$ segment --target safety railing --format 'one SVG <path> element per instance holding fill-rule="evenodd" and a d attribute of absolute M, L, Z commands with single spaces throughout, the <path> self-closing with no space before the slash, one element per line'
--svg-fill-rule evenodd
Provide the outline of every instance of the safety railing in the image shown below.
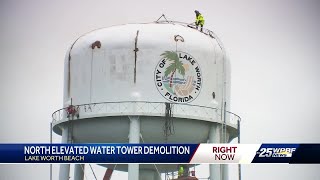
<path fill-rule="evenodd" d="M 189 24 L 184 22 L 174 21 L 163 20 L 159 20 L 154 22 L 157 22 L 155 23 L 168 24 L 177 24 L 187 27 L 191 28 L 196 29 L 196 27 L 195 23 L 189 23 Z M 214 32 L 206 28 L 202 28 L 202 31 L 201 32 L 210 37 L 216 39 L 217 37 L 214 33 Z"/>
<path fill-rule="evenodd" d="M 156 102 L 134 101 L 124 101 L 122 102 L 107 102 L 95 103 L 87 104 L 75 105 L 60 109 L 56 111 L 52 114 L 53 123 L 65 120 L 83 118 L 87 118 L 109 116 L 132 116 L 136 115 L 141 116 L 165 116 L 166 108 L 166 102 Z M 202 120 L 224 122 L 224 120 L 221 116 L 222 112 L 221 109 L 210 107 L 195 105 L 186 104 L 170 103 L 172 117 L 182 118 L 197 119 Z M 230 123 L 235 125 L 242 119 L 237 115 L 226 110 L 225 116 L 226 116 L 225 120 L 227 124 Z"/>
<path fill-rule="evenodd" d="M 176 24 L 186 27 L 196 29 L 196 27 L 195 23 L 189 23 L 189 24 L 184 22 L 174 21 L 170 21 L 165 18 L 165 20 L 160 20 L 162 16 L 156 21 L 155 22 L 155 23 L 168 24 Z M 218 42 L 218 44 L 223 51 L 225 51 L 224 48 L 224 47 L 221 41 L 216 34 L 212 31 L 206 28 L 201 28 L 204 30 L 200 31 L 199 29 L 199 31 L 208 36 L 214 39 Z"/>

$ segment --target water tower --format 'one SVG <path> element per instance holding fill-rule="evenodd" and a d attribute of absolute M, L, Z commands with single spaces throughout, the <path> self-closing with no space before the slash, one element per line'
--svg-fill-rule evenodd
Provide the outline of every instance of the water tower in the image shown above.
<path fill-rule="evenodd" d="M 62 143 L 208 143 L 214 143 L 229 142 L 238 136 L 237 116 L 227 111 L 230 103 L 230 64 L 225 54 L 223 46 L 213 32 L 205 29 L 201 32 L 183 23 L 162 21 L 152 23 L 130 24 L 109 27 L 92 31 L 81 36 L 73 43 L 67 52 L 65 62 L 63 108 L 53 113 L 53 131 L 62 136 Z M 129 165 L 103 165 L 109 168 L 128 172 L 129 180 L 147 179 L 152 180 L 160 179 L 159 173 L 176 171 L 177 165 L 169 165 L 131 164 Z M 227 179 L 227 169 L 221 165 L 210 165 L 210 179 Z M 70 165 L 65 164 L 60 166 L 59 180 L 67 180 L 69 176 Z M 74 176 L 77 180 L 83 180 L 82 165 L 75 165 Z"/>

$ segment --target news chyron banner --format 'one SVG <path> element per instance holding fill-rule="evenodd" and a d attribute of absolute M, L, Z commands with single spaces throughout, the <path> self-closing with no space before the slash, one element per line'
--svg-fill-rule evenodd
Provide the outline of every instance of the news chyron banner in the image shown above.
<path fill-rule="evenodd" d="M 115 164 L 142 163 L 162 164 L 160 163 L 185 164 L 200 164 L 204 163 L 211 164 L 239 164 L 262 163 L 278 163 L 301 164 L 320 164 L 320 144 L 0 144 L 0 163 L 4 164 L 33 163 L 88 163 L 110 163 Z"/>

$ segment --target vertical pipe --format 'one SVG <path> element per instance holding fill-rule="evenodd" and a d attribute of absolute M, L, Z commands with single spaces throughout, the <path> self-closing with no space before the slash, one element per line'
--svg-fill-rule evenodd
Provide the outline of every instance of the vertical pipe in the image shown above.
<path fill-rule="evenodd" d="M 69 180 L 69 174 L 70 168 L 70 164 L 61 164 L 60 167 L 59 176 L 59 180 Z M 68 125 L 64 125 L 62 129 L 62 139 L 61 143 L 68 143 L 69 135 L 69 130 Z"/>
<path fill-rule="evenodd" d="M 53 126 L 51 121 L 50 126 L 50 144 L 52 144 L 52 127 L 53 129 L 52 125 Z"/>
<path fill-rule="evenodd" d="M 240 120 L 237 121 L 238 133 L 238 144 L 240 144 Z M 238 164 L 238 174 L 239 172 L 238 177 L 239 175 L 239 180 L 241 180 L 241 164 Z"/>
<path fill-rule="evenodd" d="M 139 116 L 129 116 L 130 123 L 129 132 L 129 143 L 139 143 L 140 141 L 140 121 Z M 131 180 L 139 180 L 139 164 L 128 164 L 128 179 Z"/>
<path fill-rule="evenodd" d="M 52 144 L 52 121 L 50 124 L 50 144 Z M 50 180 L 52 180 L 52 164 L 50 164 Z"/>
<path fill-rule="evenodd" d="M 221 128 L 222 128 L 220 124 L 212 123 L 211 128 L 210 126 L 209 139 L 209 143 L 220 143 L 220 135 Z M 210 175 L 210 180 L 221 180 L 221 165 L 219 164 L 211 164 L 209 165 Z"/>
<path fill-rule="evenodd" d="M 92 51 L 94 51 L 92 48 L 91 62 L 91 67 L 90 82 L 90 104 L 92 101 L 92 81 L 93 77 L 92 79 L 93 74 L 92 76 L 93 72 L 93 58 L 94 52 Z"/>
<path fill-rule="evenodd" d="M 136 82 L 136 71 L 137 67 L 136 69 L 137 59 L 137 51 L 139 51 L 138 47 L 137 46 L 139 31 L 138 29 L 137 31 L 135 41 L 135 50 L 134 48 L 135 55 L 134 70 L 134 85 Z"/>
<path fill-rule="evenodd" d="M 223 134 L 222 134 L 224 139 L 223 139 L 222 143 L 227 143 L 228 141 L 227 136 L 226 121 L 226 102 L 224 102 L 223 115 Z"/>
<path fill-rule="evenodd" d="M 85 165 L 83 164 L 75 164 L 74 171 L 74 180 L 83 180 L 84 178 L 84 171 Z"/>

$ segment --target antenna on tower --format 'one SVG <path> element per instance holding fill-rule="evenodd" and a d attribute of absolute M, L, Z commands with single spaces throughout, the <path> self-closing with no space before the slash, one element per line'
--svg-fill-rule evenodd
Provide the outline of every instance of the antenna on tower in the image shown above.
<path fill-rule="evenodd" d="M 164 18 L 166 22 L 168 22 L 169 24 L 169 22 L 165 16 L 163 13 L 158 19 L 156 22 L 157 24 L 161 18 Z"/>

